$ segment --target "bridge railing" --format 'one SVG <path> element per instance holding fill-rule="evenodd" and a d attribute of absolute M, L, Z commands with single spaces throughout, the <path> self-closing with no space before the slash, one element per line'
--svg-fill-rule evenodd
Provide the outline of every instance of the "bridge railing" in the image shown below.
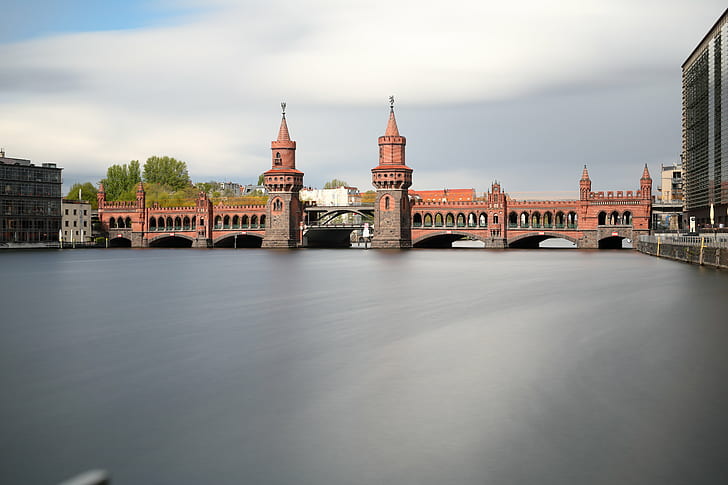
<path fill-rule="evenodd" d="M 312 223 L 305 225 L 305 229 L 312 228 L 343 228 L 360 229 L 364 227 L 364 223 L 329 223 L 321 224 L 315 223 Z M 370 227 L 374 227 L 371 225 L 370 223 Z"/>
<path fill-rule="evenodd" d="M 719 233 L 717 234 L 704 234 L 693 236 L 674 234 L 642 235 L 638 238 L 641 242 L 668 244 L 680 246 L 723 248 L 728 249 L 728 235 Z"/>

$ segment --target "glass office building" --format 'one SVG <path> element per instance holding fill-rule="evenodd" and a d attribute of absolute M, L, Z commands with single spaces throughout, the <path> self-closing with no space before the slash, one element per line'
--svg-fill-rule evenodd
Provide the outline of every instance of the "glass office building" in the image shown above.
<path fill-rule="evenodd" d="M 723 80 L 728 81 L 728 10 L 726 10 L 694 50 L 682 66 L 682 153 L 684 173 L 684 208 L 687 216 L 695 216 L 698 224 L 703 225 L 710 224 L 710 206 L 714 206 L 715 224 L 728 224 L 728 85 L 723 86 Z"/>
<path fill-rule="evenodd" d="M 6 157 L 4 152 L 0 150 L 0 244 L 15 243 L 38 243 L 58 241 L 58 235 L 61 228 L 61 209 L 62 169 L 51 163 L 44 163 L 40 166 L 33 165 L 30 160 Z"/>

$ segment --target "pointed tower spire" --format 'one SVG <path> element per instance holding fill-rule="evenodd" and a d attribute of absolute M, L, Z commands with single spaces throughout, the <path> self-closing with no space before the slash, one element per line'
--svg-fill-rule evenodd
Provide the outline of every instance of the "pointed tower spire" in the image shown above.
<path fill-rule="evenodd" d="M 389 96 L 390 106 L 390 114 L 387 127 L 385 132 L 385 136 L 400 136 L 397 125 L 394 112 L 394 96 Z"/>
<path fill-rule="evenodd" d="M 272 169 L 295 169 L 295 158 L 296 142 L 291 140 L 286 119 L 286 102 L 281 102 L 282 113 L 282 117 L 277 140 L 271 142 L 272 156 Z"/>
<path fill-rule="evenodd" d="M 645 163 L 645 164 L 641 180 L 645 180 L 647 179 L 652 180 L 649 172 L 647 163 Z"/>
<path fill-rule="evenodd" d="M 586 180 L 590 180 L 589 174 L 588 171 L 587 166 L 585 163 L 583 170 L 581 179 L 582 181 Z"/>
<path fill-rule="evenodd" d="M 640 180 L 640 187 L 641 193 L 643 198 L 648 199 L 652 198 L 651 194 L 652 186 L 652 179 L 649 172 L 647 164 L 645 164 L 642 176 Z"/>
<path fill-rule="evenodd" d="M 289 131 L 287 125 L 285 113 L 286 103 L 282 101 L 281 105 L 282 111 L 282 117 L 281 124 L 279 130 L 277 141 L 291 141 Z"/>

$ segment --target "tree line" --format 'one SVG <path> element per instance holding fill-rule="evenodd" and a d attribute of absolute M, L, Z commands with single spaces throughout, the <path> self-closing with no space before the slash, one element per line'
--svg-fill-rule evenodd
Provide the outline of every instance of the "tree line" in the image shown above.
<path fill-rule="evenodd" d="M 215 182 L 204 182 L 193 185 L 189 175 L 186 162 L 167 156 L 153 156 L 148 158 L 142 167 L 137 159 L 125 164 L 113 164 L 107 168 L 106 177 L 101 180 L 106 194 L 106 199 L 110 201 L 133 201 L 136 197 L 136 189 L 139 182 L 144 182 L 147 204 L 160 203 L 177 206 L 189 205 L 197 196 L 198 191 L 203 191 L 212 197 L 228 197 L 233 195 L 225 191 L 219 192 L 219 185 Z M 91 202 L 92 208 L 97 209 L 97 188 L 90 182 L 73 184 L 65 199 L 74 200 L 85 200 Z M 334 178 L 323 185 L 325 189 L 349 186 L 346 181 Z M 266 196 L 262 193 L 253 193 L 254 198 L 261 199 Z M 258 177 L 258 185 L 263 185 L 264 175 Z"/>
<path fill-rule="evenodd" d="M 182 201 L 196 197 L 197 191 L 190 179 L 186 163 L 167 156 L 152 156 L 147 159 L 142 169 L 139 160 L 133 160 L 126 164 L 113 164 L 107 168 L 106 177 L 101 180 L 106 194 L 106 199 L 112 201 L 131 201 L 136 199 L 136 188 L 139 182 L 144 182 L 148 201 L 155 202 L 166 199 Z M 74 184 L 67 195 L 67 199 L 76 200 L 80 199 L 90 201 L 93 208 L 97 208 L 97 190 L 91 182 Z"/>

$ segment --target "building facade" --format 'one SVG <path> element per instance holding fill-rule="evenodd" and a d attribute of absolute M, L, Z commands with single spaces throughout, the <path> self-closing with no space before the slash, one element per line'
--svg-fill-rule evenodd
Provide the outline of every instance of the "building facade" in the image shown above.
<path fill-rule="evenodd" d="M 728 223 L 728 126 L 728 86 L 722 87 L 724 78 L 728 83 L 728 8 L 693 51 L 682 66 L 682 152 L 684 172 L 684 206 L 687 217 L 694 217 L 699 225 L 710 224 L 710 207 L 714 206 L 715 224 Z"/>
<path fill-rule="evenodd" d="M 88 242 L 92 240 L 92 211 L 90 202 L 80 200 L 71 200 L 63 199 L 61 205 L 62 222 L 61 229 L 62 238 L 64 243 L 73 242 Z"/>
<path fill-rule="evenodd" d="M 319 189 L 305 188 L 300 191 L 300 199 L 303 201 L 308 201 L 320 206 L 360 206 L 362 197 L 359 189 L 355 187 L 342 186 L 337 188 L 327 189 Z"/>
<path fill-rule="evenodd" d="M 0 150 L 0 244 L 18 244 L 58 242 L 61 225 L 61 207 L 62 169 L 51 163 L 44 163 L 40 166 L 33 165 L 30 160 L 6 157 L 4 151 Z"/>
<path fill-rule="evenodd" d="M 658 199 L 665 202 L 670 201 L 683 201 L 683 170 L 681 164 L 675 164 L 673 165 L 661 165 L 660 186 L 657 188 L 660 193 Z"/>
<path fill-rule="evenodd" d="M 683 208 L 683 171 L 681 163 L 672 165 L 661 165 L 660 186 L 658 187 L 659 195 L 653 205 L 652 222 L 652 229 L 656 231 L 677 231 L 681 230 L 685 227 L 682 216 Z"/>

